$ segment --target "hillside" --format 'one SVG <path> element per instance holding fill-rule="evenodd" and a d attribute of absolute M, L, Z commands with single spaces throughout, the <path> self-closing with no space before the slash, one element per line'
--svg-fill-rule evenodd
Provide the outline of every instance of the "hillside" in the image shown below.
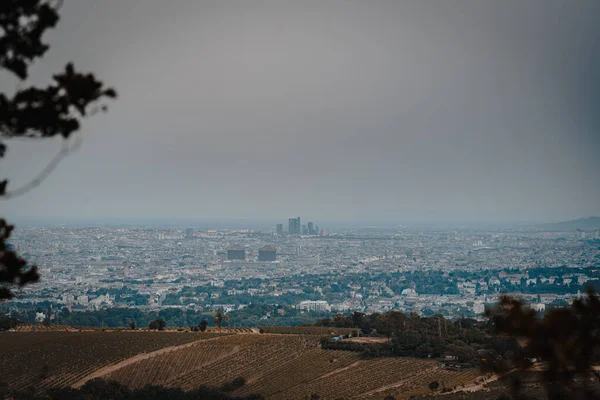
<path fill-rule="evenodd" d="M 574 230 L 579 229 L 587 231 L 595 229 L 600 229 L 600 217 L 587 217 L 589 218 L 584 218 L 573 220 L 554 223 L 549 223 L 540 225 L 540 229 L 541 228 L 545 230 L 560 231 L 570 231 Z"/>
<path fill-rule="evenodd" d="M 240 377 L 245 378 L 247 384 L 231 393 L 235 395 L 259 394 L 268 399 L 304 399 L 315 393 L 323 398 L 382 399 L 390 394 L 399 399 L 430 392 L 427 386 L 434 379 L 447 387 L 459 386 L 473 381 L 479 375 L 476 369 L 453 371 L 439 369 L 434 360 L 392 357 L 362 360 L 359 353 L 336 350 L 321 350 L 318 335 L 272 334 L 228 334 L 177 332 L 126 332 L 17 332 L 0 334 L 0 375 L 9 385 L 9 390 L 21 390 L 32 387 L 39 391 L 54 387 L 79 387 L 89 380 L 95 378 L 114 380 L 135 389 L 150 384 L 193 390 L 202 385 L 216 387 Z"/>
<path fill-rule="evenodd" d="M 45 332 L 10 332 L 0 333 L 0 379 L 8 384 L 8 390 L 13 391 L 32 389 L 38 391 L 50 388 L 69 386 L 104 366 L 117 363 L 141 353 L 151 353 L 167 347 L 177 346 L 223 335 L 208 333 L 198 334 L 170 332 L 108 332 L 95 331 L 85 332 L 69 332 L 47 331 Z"/>

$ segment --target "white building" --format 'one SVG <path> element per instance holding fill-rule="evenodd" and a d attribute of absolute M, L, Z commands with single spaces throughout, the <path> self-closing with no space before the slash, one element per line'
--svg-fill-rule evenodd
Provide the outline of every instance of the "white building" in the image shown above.
<path fill-rule="evenodd" d="M 485 303 L 483 302 L 478 302 L 480 301 L 476 302 L 475 302 L 473 306 L 473 312 L 478 315 L 481 314 L 483 314 L 485 311 Z"/>
<path fill-rule="evenodd" d="M 62 300 L 64 304 L 72 304 L 74 301 L 74 296 L 70 294 L 63 294 L 62 296 Z"/>
<path fill-rule="evenodd" d="M 531 304 L 531 309 L 537 312 L 544 312 L 546 307 L 545 304 L 541 303 L 534 303 L 536 304 Z"/>
<path fill-rule="evenodd" d="M 329 310 L 329 306 L 327 302 L 322 300 L 314 301 L 306 300 L 308 301 L 301 301 L 298 307 L 302 310 L 324 312 Z"/>

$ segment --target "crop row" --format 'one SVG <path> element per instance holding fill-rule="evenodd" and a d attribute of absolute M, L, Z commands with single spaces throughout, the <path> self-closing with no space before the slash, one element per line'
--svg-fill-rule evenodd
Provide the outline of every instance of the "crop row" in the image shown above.
<path fill-rule="evenodd" d="M 196 342 L 190 346 L 173 350 L 153 357 L 141 360 L 123 367 L 103 377 L 107 379 L 117 381 L 132 388 L 138 388 L 150 383 L 158 385 L 163 385 L 184 375 L 192 373 L 203 367 L 210 365 L 238 351 L 243 346 L 255 343 L 261 337 L 246 335 L 242 336 L 230 335 L 221 338 Z"/>
<path fill-rule="evenodd" d="M 350 366 L 350 368 L 341 368 L 326 377 L 312 381 L 304 385 L 299 385 L 277 394 L 271 398 L 278 399 L 303 398 L 313 393 L 317 393 L 325 398 L 336 397 L 349 398 L 373 391 L 385 386 L 403 383 L 409 384 L 418 375 L 435 369 L 435 364 L 429 361 L 416 359 L 402 358 L 380 358 L 371 360 L 363 360 Z"/>
<path fill-rule="evenodd" d="M 236 394 L 251 394 L 258 393 L 266 397 L 272 396 L 287 389 L 300 385 L 305 384 L 342 368 L 346 368 L 359 360 L 359 354 L 354 352 L 321 350 L 319 347 L 305 352 L 286 364 L 275 370 L 270 374 L 262 377 L 254 382 L 248 384 L 236 392 Z"/>
<path fill-rule="evenodd" d="M 138 332 L 134 333 L 120 332 L 13 332 L 1 334 L 0 340 L 0 378 L 9 384 L 9 390 L 14 392 L 30 388 L 37 390 L 70 385 L 85 377 L 97 369 L 107 366 L 141 353 L 151 352 L 163 348 L 187 343 L 214 336 L 209 334 L 149 332 Z"/>
<path fill-rule="evenodd" d="M 239 377 L 243 377 L 250 382 L 259 379 L 263 376 L 270 376 L 272 372 L 306 352 L 318 348 L 318 340 L 295 336 L 259 335 L 237 335 L 236 338 L 257 338 L 254 343 L 241 344 L 236 340 L 239 350 L 232 354 L 204 367 L 181 376 L 169 382 L 168 385 L 180 387 L 185 390 L 195 389 L 202 385 L 215 386 Z"/>

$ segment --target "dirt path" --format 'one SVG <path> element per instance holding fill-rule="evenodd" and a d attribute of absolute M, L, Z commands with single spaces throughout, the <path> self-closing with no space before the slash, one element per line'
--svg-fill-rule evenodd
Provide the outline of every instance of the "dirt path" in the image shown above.
<path fill-rule="evenodd" d="M 355 337 L 346 339 L 342 340 L 345 342 L 362 343 L 369 343 L 367 344 L 374 343 L 388 343 L 390 340 L 387 338 L 373 337 Z"/>
<path fill-rule="evenodd" d="M 483 376 L 483 375 L 475 377 L 471 382 L 463 387 L 458 387 L 454 390 L 450 392 L 445 393 L 441 393 L 438 395 L 446 395 L 455 393 L 460 392 L 470 392 L 485 391 L 490 390 L 483 385 L 496 381 L 502 377 L 511 373 L 516 370 L 511 370 L 501 375 L 495 374 L 488 378 L 482 383 L 478 384 L 473 383 L 473 381 L 479 381 Z"/>
<path fill-rule="evenodd" d="M 81 388 L 87 381 L 104 376 L 115 371 L 139 361 L 151 358 L 170 352 L 191 347 L 200 343 L 222 339 L 222 337 L 215 337 L 217 338 L 202 339 L 181 345 L 171 346 L 167 347 L 151 352 L 138 354 L 115 364 L 112 364 L 101 368 L 81 379 L 72 385 L 73 388 Z"/>
<path fill-rule="evenodd" d="M 376 388 L 358 395 L 357 396 L 361 398 L 364 397 L 372 396 L 374 394 L 378 393 L 404 385 L 408 382 L 410 381 L 418 378 L 418 374 L 417 376 L 412 376 L 407 379 L 404 379 L 400 381 L 387 385 Z M 435 366 L 431 368 L 434 369 L 438 369 Z M 422 371 L 425 372 L 426 370 Z"/>
<path fill-rule="evenodd" d="M 314 381 L 326 378 L 332 375 L 337 374 L 344 371 L 357 366 L 361 364 L 363 362 L 361 361 L 357 361 L 345 367 L 339 368 L 330 372 L 325 374 L 318 377 L 313 380 Z"/>

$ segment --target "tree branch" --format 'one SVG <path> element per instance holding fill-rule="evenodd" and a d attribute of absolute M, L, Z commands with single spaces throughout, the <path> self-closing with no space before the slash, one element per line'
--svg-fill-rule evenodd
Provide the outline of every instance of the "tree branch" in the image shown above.
<path fill-rule="evenodd" d="M 23 195 L 38 186 L 53 172 L 63 159 L 73 152 L 78 150 L 81 147 L 82 139 L 81 135 L 75 135 L 75 138 L 71 147 L 65 139 L 62 144 L 61 148 L 51 161 L 46 165 L 34 179 L 12 191 L 7 191 L 2 195 L 0 191 L 0 200 L 8 200 Z"/>

